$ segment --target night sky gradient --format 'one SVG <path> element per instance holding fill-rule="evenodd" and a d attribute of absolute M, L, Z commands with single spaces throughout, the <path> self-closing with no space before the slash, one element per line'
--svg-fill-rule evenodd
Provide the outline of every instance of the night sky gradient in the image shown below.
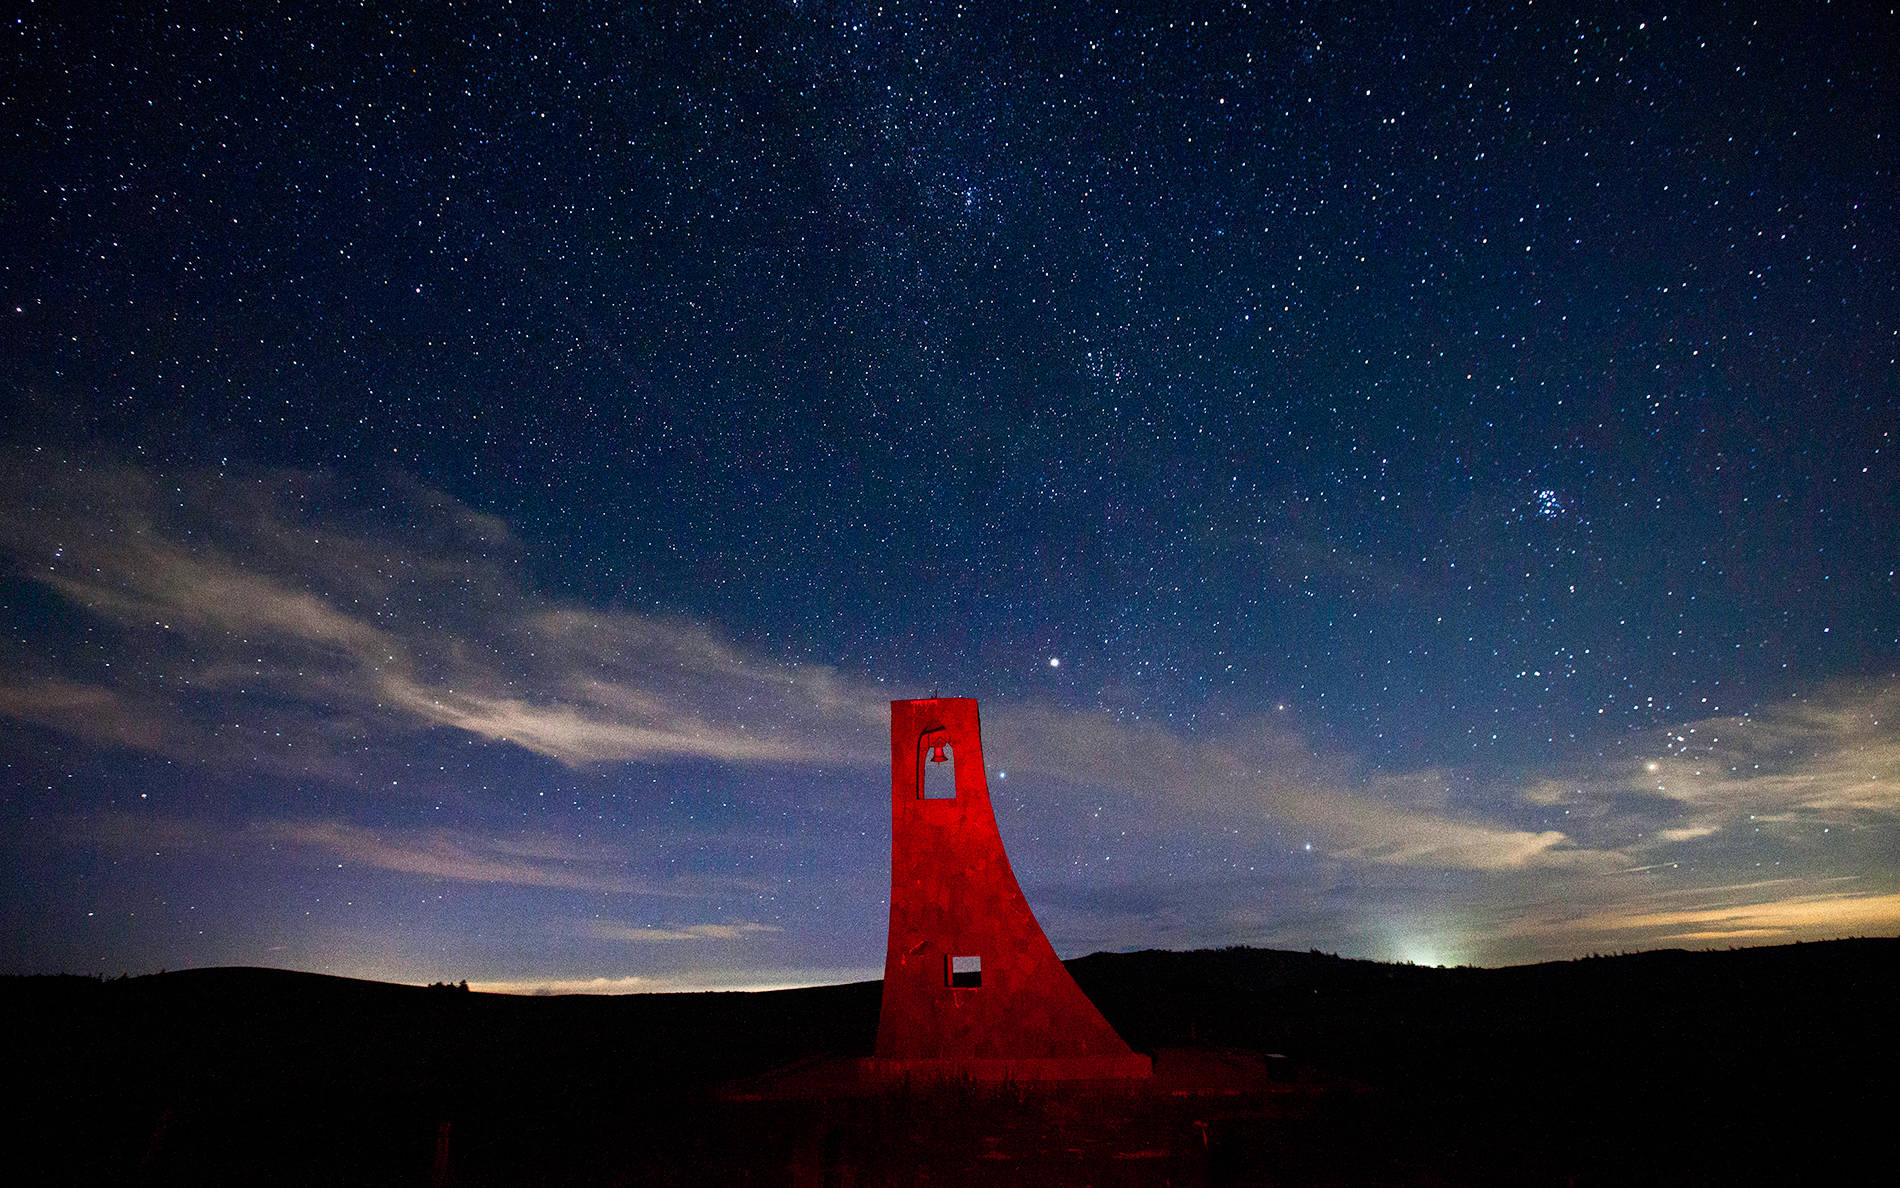
<path fill-rule="evenodd" d="M 769 4 L 21 4 L 0 35 L 0 926 L 4 972 L 108 972 L 244 963 L 504 989 L 746 987 L 877 976 L 888 875 L 887 702 L 936 692 L 979 698 L 1000 823 L 1021 881 L 1058 951 L 1255 944 L 1446 964 L 1900 932 L 1900 21 L 1891 5 L 802 3 Z"/>

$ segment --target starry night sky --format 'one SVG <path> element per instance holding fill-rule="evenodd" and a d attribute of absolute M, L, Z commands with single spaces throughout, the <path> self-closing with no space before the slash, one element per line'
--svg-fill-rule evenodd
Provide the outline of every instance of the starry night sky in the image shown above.
<path fill-rule="evenodd" d="M 991 786 L 1018 875 L 1058 951 L 1255 944 L 1454 964 L 1900 931 L 1900 332 L 1900 18 L 1881 5 L 997 4 L 805 3 L 22 6 L 0 37 L 0 815 L 0 967 L 104 973 L 243 963 L 515 989 L 759 986 L 877 976 L 888 866 L 887 701 L 937 692 L 980 698 Z"/>

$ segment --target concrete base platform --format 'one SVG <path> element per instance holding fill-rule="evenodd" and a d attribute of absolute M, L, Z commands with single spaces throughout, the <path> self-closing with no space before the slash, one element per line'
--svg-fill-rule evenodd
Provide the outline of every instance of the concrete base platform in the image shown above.
<path fill-rule="evenodd" d="M 1133 1054 L 1122 1056 L 1025 1059 L 898 1059 L 874 1057 L 861 1060 L 861 1076 L 880 1081 L 964 1081 L 989 1082 L 1094 1081 L 1138 1080 L 1153 1076 L 1152 1060 L 1147 1055 Z"/>
<path fill-rule="evenodd" d="M 938 1087 L 989 1087 L 1027 1093 L 1097 1094 L 1158 1097 L 1228 1097 L 1287 1091 L 1293 1087 L 1270 1072 L 1266 1058 L 1252 1052 L 1206 1049 L 1161 1049 L 1150 1055 L 1089 1060 L 900 1061 L 871 1058 L 831 1058 L 807 1062 L 728 1084 L 719 1091 L 720 1099 L 730 1102 L 864 1098 L 904 1092 L 929 1092 Z"/>

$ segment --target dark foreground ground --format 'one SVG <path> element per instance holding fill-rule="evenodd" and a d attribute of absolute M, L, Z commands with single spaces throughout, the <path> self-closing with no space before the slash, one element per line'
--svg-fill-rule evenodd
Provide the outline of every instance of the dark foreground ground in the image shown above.
<path fill-rule="evenodd" d="M 0 1087 L 14 1089 L 4 1166 L 12 1183 L 516 1185 L 625 1184 L 1293 1184 L 1626 1184 L 1857 1183 L 1891 1173 L 1900 940 L 1876 939 L 1708 953 L 1658 952 L 1500 970 L 1438 970 L 1264 950 L 1098 955 L 1069 963 L 1077 978 L 1134 1047 L 1184 1060 L 1251 1060 L 1266 1076 L 1239 1096 L 1143 1095 L 963 1086 L 842 1099 L 733 1102 L 718 1087 L 815 1057 L 867 1055 L 876 1030 L 877 984 L 758 994 L 521 998 L 393 986 L 272 970 L 219 968 L 108 982 L 62 977 L 0 979 L 9 1042 Z"/>

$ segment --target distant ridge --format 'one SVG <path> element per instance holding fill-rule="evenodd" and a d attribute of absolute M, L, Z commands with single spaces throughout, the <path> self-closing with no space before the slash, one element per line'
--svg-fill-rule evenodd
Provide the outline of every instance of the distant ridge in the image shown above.
<path fill-rule="evenodd" d="M 1309 949 L 1304 951 L 1240 945 L 1196 950 L 1149 949 L 1125 951 L 1099 951 L 1063 961 L 1073 974 L 1094 978 L 1163 971 L 1178 965 L 1183 972 L 1246 968 L 1258 973 L 1326 970 L 1341 967 L 1451 974 L 1501 974 L 1570 969 L 1582 964 L 1625 963 L 1632 965 L 1664 964 L 1713 958 L 1733 958 L 1744 961 L 1770 959 L 1769 954 L 1812 954 L 1834 951 L 1865 955 L 1900 949 L 1900 937 L 1845 937 L 1815 941 L 1694 949 L 1676 947 L 1599 954 L 1501 966 L 1436 966 L 1346 956 Z M 32 982 L 104 985 L 120 983 L 250 981 L 255 987 L 335 987 L 378 988 L 401 992 L 441 989 L 440 985 L 428 986 L 266 966 L 237 965 L 201 967 L 112 976 L 74 973 L 0 974 L 0 986 Z M 711 995 L 783 995 L 881 984 L 876 979 L 832 985 L 768 991 L 736 990 L 636 991 L 608 994 L 489 995 L 516 998 L 669 998 Z"/>
<path fill-rule="evenodd" d="M 1098 953 L 1066 963 L 1077 982 L 1135 1049 L 1255 1052 L 1300 1105 L 1166 1141 L 1170 1168 L 1277 1168 L 1275 1182 L 1437 1184 L 1853 1182 L 1854 1161 L 1885 1127 L 1876 1087 L 1900 1064 L 1900 1025 L 1890 1004 L 1900 977 L 1900 938 L 1862 938 L 1727 950 L 1662 950 L 1493 969 L 1425 967 L 1267 949 Z M 450 1149 L 455 1183 L 617 1183 L 635 1166 L 668 1183 L 776 1181 L 800 1145 L 794 1119 L 721 1113 L 716 1086 L 816 1058 L 869 1054 L 875 1041 L 879 982 L 778 991 L 546 996 L 467 993 L 260 967 L 221 967 L 108 980 L 67 975 L 0 976 L 0 1004 L 18 1024 L 0 1084 L 26 1103 L 9 1169 L 26 1183 L 427 1183 L 434 1151 Z M 1010 1107 L 970 1101 L 971 1115 L 1012 1127 Z M 1125 1168 L 1105 1145 L 1103 1183 Z M 962 1158 L 955 1136 L 929 1158 Z"/>

